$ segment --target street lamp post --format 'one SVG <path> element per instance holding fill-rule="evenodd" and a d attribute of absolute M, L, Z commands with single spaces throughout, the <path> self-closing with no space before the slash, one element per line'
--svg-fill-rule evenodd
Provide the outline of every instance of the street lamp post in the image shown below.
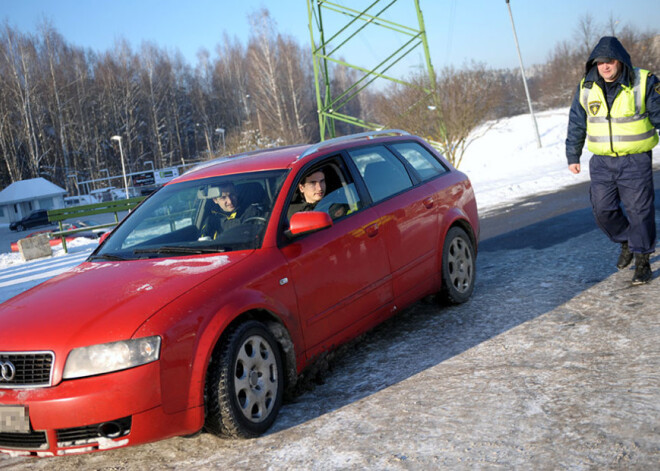
<path fill-rule="evenodd" d="M 125 168 L 123 150 L 122 144 L 122 140 L 121 136 L 117 135 L 111 137 L 111 141 L 112 140 L 118 141 L 119 145 L 121 162 L 122 168 L 123 178 L 125 187 L 126 199 L 129 199 L 129 192 L 128 188 L 127 177 Z"/>
<path fill-rule="evenodd" d="M 512 13 L 511 8 L 509 2 L 511 0 L 506 0 L 507 7 L 508 9 L 513 32 L 514 39 L 518 55 L 522 77 L 525 91 L 531 116 L 533 122 L 537 143 L 538 148 L 541 148 L 542 146 L 537 124 L 532 105 L 532 103 L 527 85 L 527 81 L 523 64 L 522 55 L 521 55 L 517 36 Z"/>

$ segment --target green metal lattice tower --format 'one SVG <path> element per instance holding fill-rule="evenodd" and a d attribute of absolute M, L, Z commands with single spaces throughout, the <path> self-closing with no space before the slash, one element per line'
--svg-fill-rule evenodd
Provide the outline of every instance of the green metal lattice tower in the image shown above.
<path fill-rule="evenodd" d="M 335 137 L 335 120 L 359 126 L 371 130 L 383 129 L 381 125 L 352 116 L 343 111 L 347 104 L 377 79 L 382 79 L 408 86 L 421 88 L 400 78 L 388 75 L 388 71 L 405 57 L 422 49 L 424 55 L 429 87 L 422 89 L 431 103 L 435 103 L 434 89 L 436 81 L 430 57 L 423 17 L 418 0 L 402 0 L 406 2 L 412 2 L 416 11 L 417 23 L 414 27 L 403 25 L 385 18 L 386 13 L 398 0 L 374 0 L 362 11 L 344 6 L 335 1 L 323 0 L 307 0 L 311 44 L 321 141 L 328 137 Z M 340 54 L 348 49 L 360 33 L 366 33 L 366 27 L 386 28 L 403 39 L 398 47 L 374 67 L 365 67 L 347 62 L 341 58 Z M 337 64 L 357 71 L 360 76 L 343 91 L 335 96 L 331 88 L 330 63 Z M 329 34 L 324 30 L 323 13 L 333 12 L 345 18 L 346 22 L 340 25 L 337 30 Z"/>

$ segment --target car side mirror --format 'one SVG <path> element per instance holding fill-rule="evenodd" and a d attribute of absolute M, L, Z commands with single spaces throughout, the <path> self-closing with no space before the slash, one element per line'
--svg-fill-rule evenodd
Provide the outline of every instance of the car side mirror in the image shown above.
<path fill-rule="evenodd" d="M 101 245 L 108 237 L 112 231 L 111 230 L 109 231 L 104 233 L 100 236 L 99 241 L 99 245 Z"/>
<path fill-rule="evenodd" d="M 299 212 L 292 215 L 290 221 L 289 228 L 286 232 L 287 237 L 292 238 L 314 232 L 331 227 L 333 224 L 332 220 L 328 213 L 317 211 L 311 211 L 307 212 Z"/>

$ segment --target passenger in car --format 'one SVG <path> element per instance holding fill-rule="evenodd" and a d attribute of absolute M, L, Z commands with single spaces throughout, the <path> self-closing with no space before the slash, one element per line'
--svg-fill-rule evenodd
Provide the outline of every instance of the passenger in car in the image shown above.
<path fill-rule="evenodd" d="M 216 239 L 220 233 L 227 230 L 245 223 L 249 218 L 258 218 L 263 217 L 264 212 L 262 207 L 258 204 L 253 204 L 245 205 L 240 201 L 235 187 L 233 183 L 229 182 L 218 187 L 216 191 L 218 196 L 211 198 L 215 204 L 210 211 L 210 216 L 201 229 L 201 236 Z M 214 188 L 208 191 L 213 192 Z"/>
<path fill-rule="evenodd" d="M 305 176 L 298 185 L 298 189 L 302 198 L 301 201 L 292 203 L 289 208 L 288 213 L 289 219 L 295 212 L 308 211 L 313 211 L 316 206 L 323 198 L 326 192 L 326 185 L 325 174 L 323 170 L 316 170 Z"/>

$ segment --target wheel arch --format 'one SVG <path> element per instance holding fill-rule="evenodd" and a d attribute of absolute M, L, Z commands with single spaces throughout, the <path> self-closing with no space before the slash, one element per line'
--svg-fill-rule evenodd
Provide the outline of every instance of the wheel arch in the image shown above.
<path fill-rule="evenodd" d="M 442 247 L 447 234 L 453 227 L 459 227 L 465 231 L 470 239 L 476 255 L 478 251 L 478 234 L 475 233 L 475 229 L 470 222 L 468 217 L 456 208 L 450 212 L 444 218 L 449 221 L 445 226 L 440 243 L 441 241 L 440 247 Z M 440 258 L 442 258 L 442 253 L 440 253 Z"/>
<path fill-rule="evenodd" d="M 184 295 L 144 323 L 135 333 L 136 337 L 159 334 L 163 339 L 165 351 L 161 351 L 160 389 L 164 413 L 173 414 L 188 409 L 203 407 L 208 366 L 217 347 L 233 326 L 252 319 L 263 323 L 276 339 L 283 361 L 286 391 L 293 390 L 297 376 L 297 352 L 295 346 L 303 344 L 296 313 L 283 304 L 254 289 L 234 290 L 227 296 L 217 297 L 213 303 L 209 302 L 211 293 L 200 297 L 198 292 L 193 303 Z"/>
<path fill-rule="evenodd" d="M 217 338 L 208 358 L 207 365 L 210 360 L 211 355 L 215 352 L 234 327 L 248 321 L 253 320 L 257 321 L 263 324 L 273 336 L 277 342 L 280 353 L 283 360 L 283 366 L 285 374 L 285 386 L 284 384 L 285 395 L 291 393 L 295 387 L 298 375 L 295 347 L 289 331 L 286 326 L 280 318 L 268 309 L 262 308 L 252 308 L 238 315 L 228 324 L 223 329 L 221 333 Z M 206 382 L 206 370 L 202 381 Z"/>
<path fill-rule="evenodd" d="M 190 389 L 188 393 L 191 404 L 204 404 L 204 392 L 207 379 L 208 366 L 214 353 L 228 334 L 235 326 L 250 320 L 255 320 L 261 322 L 275 338 L 282 357 L 285 376 L 285 395 L 294 390 L 297 377 L 297 353 L 295 347 L 296 343 L 303 345 L 300 334 L 296 316 L 281 305 L 270 306 L 262 293 L 250 291 L 227 301 L 206 325 L 199 332 L 200 339 L 196 346 L 192 367 Z"/>

